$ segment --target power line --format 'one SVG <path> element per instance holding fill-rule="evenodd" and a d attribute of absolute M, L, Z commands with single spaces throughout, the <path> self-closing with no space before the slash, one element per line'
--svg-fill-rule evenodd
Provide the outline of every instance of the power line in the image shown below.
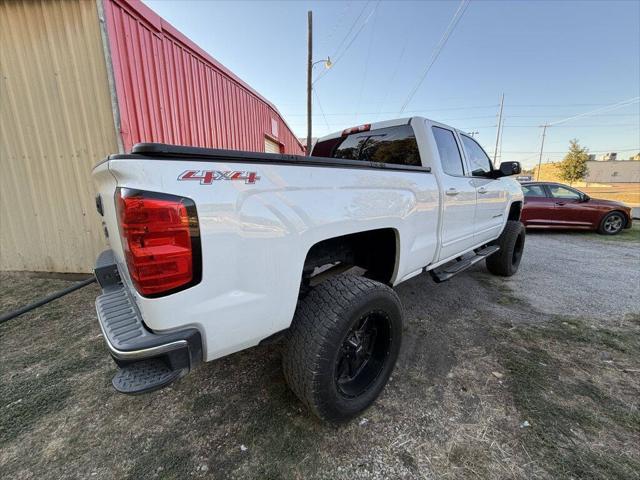
<path fill-rule="evenodd" d="M 329 33 L 325 36 L 321 36 L 319 43 L 325 45 L 331 40 L 338 29 L 342 24 L 344 19 L 346 18 L 346 14 L 352 6 L 352 2 L 346 1 L 342 12 L 336 17 L 337 19 Z"/>
<path fill-rule="evenodd" d="M 334 68 L 351 46 L 357 38 L 367 24 L 374 12 L 376 11 L 378 4 L 376 6 L 367 17 L 350 41 L 344 49 L 339 55 L 336 55 L 332 68 Z M 316 79 L 313 83 L 315 83 L 325 76 L 328 70 L 324 70 Z M 369 3 L 368 1 L 365 8 Z"/>
<path fill-rule="evenodd" d="M 588 128 L 615 128 L 631 126 L 637 127 L 639 124 L 592 124 L 588 125 L 561 125 L 553 128 L 571 128 L 575 129 Z M 460 130 L 468 130 L 483 129 L 496 128 L 498 124 L 494 124 L 490 125 L 470 125 L 462 127 L 463 126 L 451 125 Z M 540 125 L 530 124 L 532 125 L 509 125 L 509 128 L 540 128 Z M 331 123 L 332 126 L 341 126 L 353 122 L 342 122 L 340 123 Z M 299 122 L 292 122 L 292 125 L 303 125 Z"/>
<path fill-rule="evenodd" d="M 603 150 L 589 150 L 589 153 L 600 153 L 619 152 L 640 151 L 640 147 L 636 148 L 622 149 L 614 148 Z M 501 153 L 515 154 L 519 154 L 538 153 L 538 151 L 505 151 Z M 565 150 L 563 151 L 546 151 L 545 154 L 564 154 L 568 152 Z"/>
<path fill-rule="evenodd" d="M 331 129 L 328 122 L 326 117 L 317 92 L 317 89 L 312 89 L 312 90 L 314 94 L 320 110 L 322 115 L 324 119 L 325 124 L 328 130 L 330 130 Z"/>
<path fill-rule="evenodd" d="M 578 125 L 552 125 L 548 124 L 547 126 L 549 127 L 553 126 L 555 128 L 576 128 L 574 129 L 583 128 L 599 127 L 597 128 L 606 127 L 616 127 L 637 126 L 637 123 L 631 123 L 629 124 L 600 124 Z M 540 128 L 540 125 L 530 124 L 532 125 L 509 125 L 509 127 L 520 128 Z M 480 126 L 476 128 L 481 128 Z"/>
<path fill-rule="evenodd" d="M 592 115 L 598 112 L 606 112 L 610 111 L 630 105 L 640 102 L 640 97 L 633 97 L 633 98 L 626 100 L 621 101 L 610 105 L 586 112 L 569 117 L 558 121 L 553 122 L 546 124 L 549 126 L 556 126 L 563 123 L 576 119 Z"/>
<path fill-rule="evenodd" d="M 335 50 L 333 56 L 336 57 L 339 52 L 340 49 L 344 43 L 350 35 L 366 9 L 370 2 L 370 0 L 368 0 L 364 5 L 362 9 L 352 24 L 349 30 L 338 46 Z"/>
<path fill-rule="evenodd" d="M 400 109 L 399 113 L 403 113 L 423 82 L 429 71 L 439 56 L 447 42 L 450 36 L 455 29 L 459 21 L 464 14 L 471 0 L 461 0 L 460 4 L 443 35 L 436 46 L 429 62 L 423 71 L 418 81 L 410 93 Z"/>
<path fill-rule="evenodd" d="M 537 118 L 562 117 L 565 115 L 549 115 L 551 116 L 539 114 L 537 115 L 510 115 L 510 118 Z M 606 117 L 634 116 L 640 117 L 640 113 L 614 114 L 603 113 L 603 114 L 596 113 L 591 116 Z M 486 118 L 493 117 L 496 115 L 490 115 L 492 116 L 478 117 L 476 118 Z M 467 117 L 470 118 L 472 117 Z"/>
<path fill-rule="evenodd" d="M 359 91 L 358 100 L 356 105 L 355 114 L 355 120 L 357 123 L 358 117 L 358 110 L 359 110 L 365 85 L 369 67 L 369 59 L 370 59 L 373 42 L 376 32 L 376 26 L 378 18 L 377 12 L 381 0 L 378 0 L 375 6 L 374 11 L 374 20 L 372 25 L 367 54 L 365 61 L 365 66 L 364 73 Z"/>
<path fill-rule="evenodd" d="M 482 109 L 495 108 L 499 106 L 499 104 L 493 104 L 489 105 L 483 105 L 469 106 L 455 107 L 433 108 L 428 108 L 417 110 L 406 111 L 405 113 L 422 113 L 426 112 L 449 111 L 455 110 L 478 109 Z M 328 116 L 352 116 L 354 112 L 335 112 L 333 113 L 327 113 Z M 389 111 L 385 112 L 364 112 L 363 115 L 388 114 L 396 114 L 398 111 Z M 284 116 L 306 116 L 306 113 L 289 113 Z M 481 118 L 495 118 L 495 115 L 489 115 Z"/>
<path fill-rule="evenodd" d="M 410 39 L 410 35 L 405 35 L 405 40 L 403 45 L 399 56 L 391 76 L 389 80 L 388 85 L 392 85 L 395 79 L 400 68 L 401 63 L 403 59 Z M 384 94 L 383 99 L 380 104 L 380 111 L 377 113 L 376 118 L 383 114 L 382 109 L 383 109 L 389 94 L 390 88 L 384 89 Z M 392 112 L 384 112 L 385 114 Z"/>

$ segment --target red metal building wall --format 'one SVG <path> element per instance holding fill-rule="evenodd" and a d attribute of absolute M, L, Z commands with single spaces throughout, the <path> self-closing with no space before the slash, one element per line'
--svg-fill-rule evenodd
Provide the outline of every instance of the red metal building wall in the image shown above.
<path fill-rule="evenodd" d="M 140 142 L 158 142 L 185 145 L 264 152 L 266 136 L 280 144 L 282 153 L 303 154 L 303 148 L 274 106 L 222 65 L 138 0 L 104 0 L 108 37 L 119 109 L 121 134 L 125 150 L 129 151 L 134 144 Z"/>

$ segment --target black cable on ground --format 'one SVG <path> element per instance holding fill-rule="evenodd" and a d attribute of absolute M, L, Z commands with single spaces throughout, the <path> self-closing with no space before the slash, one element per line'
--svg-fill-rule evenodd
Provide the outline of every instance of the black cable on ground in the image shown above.
<path fill-rule="evenodd" d="M 0 323 L 2 323 L 39 307 L 79 289 L 96 282 L 94 275 L 92 277 L 83 281 L 47 296 L 37 301 L 13 311 L 0 315 Z"/>

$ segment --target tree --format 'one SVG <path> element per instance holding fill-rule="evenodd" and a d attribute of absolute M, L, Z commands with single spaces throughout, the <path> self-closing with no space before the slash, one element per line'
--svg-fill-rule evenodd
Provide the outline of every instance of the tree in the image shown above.
<path fill-rule="evenodd" d="M 565 181 L 569 182 L 570 186 L 574 182 L 581 180 L 585 177 L 588 171 L 587 164 L 589 157 L 587 148 L 580 146 L 577 139 L 572 139 L 570 143 L 569 151 L 559 165 L 559 176 Z"/>

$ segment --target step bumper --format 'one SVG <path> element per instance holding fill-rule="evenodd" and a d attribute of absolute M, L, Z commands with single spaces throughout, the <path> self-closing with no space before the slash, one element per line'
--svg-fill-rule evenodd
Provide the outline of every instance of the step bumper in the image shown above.
<path fill-rule="evenodd" d="M 99 324 L 107 346 L 114 360 L 121 370 L 140 371 L 140 362 L 153 363 L 156 372 L 163 364 L 167 371 L 177 373 L 173 375 L 164 375 L 163 378 L 174 380 L 183 376 L 202 361 L 202 342 L 200 332 L 193 327 L 165 333 L 156 333 L 148 329 L 128 289 L 121 280 L 111 250 L 101 253 L 96 263 L 95 275 L 103 291 L 96 299 L 95 305 Z M 127 391 L 126 393 L 140 393 L 137 391 Z"/>

